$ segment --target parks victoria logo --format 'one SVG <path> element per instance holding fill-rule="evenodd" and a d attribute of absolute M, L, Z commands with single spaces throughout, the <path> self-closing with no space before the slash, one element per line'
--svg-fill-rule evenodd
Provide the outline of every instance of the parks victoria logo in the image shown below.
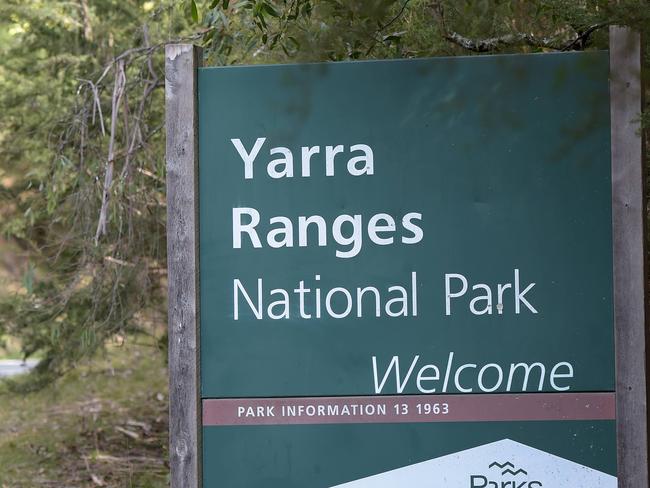
<path fill-rule="evenodd" d="M 536 480 L 530 480 L 529 474 L 524 468 L 519 468 L 512 463 L 508 461 L 501 463 L 494 461 L 488 465 L 488 472 L 485 474 L 476 474 L 470 475 L 470 488 L 539 488 L 543 487 L 543 482 Z"/>
<path fill-rule="evenodd" d="M 615 476 L 510 439 L 503 439 L 497 441 L 374 475 L 337 485 L 333 488 L 528 488 L 617 488 L 617 480 Z"/>

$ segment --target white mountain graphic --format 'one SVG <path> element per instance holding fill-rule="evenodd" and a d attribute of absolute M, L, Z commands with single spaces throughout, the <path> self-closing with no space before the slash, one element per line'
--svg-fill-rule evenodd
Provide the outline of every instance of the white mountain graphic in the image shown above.
<path fill-rule="evenodd" d="M 489 488 L 495 487 L 536 488 L 617 488 L 616 477 L 511 440 L 502 440 L 357 480 L 338 485 L 332 488 Z"/>

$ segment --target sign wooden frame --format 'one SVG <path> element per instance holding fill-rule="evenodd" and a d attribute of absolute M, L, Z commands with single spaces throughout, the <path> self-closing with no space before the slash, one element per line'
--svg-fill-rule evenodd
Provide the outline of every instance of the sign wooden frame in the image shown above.
<path fill-rule="evenodd" d="M 166 145 L 167 173 L 167 193 L 168 309 L 169 359 L 169 424 L 170 444 L 169 451 L 171 474 L 170 486 L 174 488 L 197 488 L 201 486 L 201 432 L 199 335 L 199 303 L 198 202 L 198 164 L 197 69 L 201 63 L 202 55 L 200 47 L 185 45 L 166 45 L 165 87 L 167 140 Z"/>
<path fill-rule="evenodd" d="M 646 306 L 645 293 L 646 273 L 645 242 L 644 149 L 639 130 L 639 115 L 642 109 L 640 36 L 626 28 L 610 27 L 610 81 L 614 258 L 614 303 L 617 381 L 618 485 L 622 488 L 649 488 L 646 354 L 648 338 L 645 325 Z M 168 306 L 169 356 L 170 448 L 171 488 L 200 488 L 202 468 L 200 374 L 198 211 L 198 140 L 197 73 L 202 61 L 201 48 L 188 44 L 166 45 L 167 210 L 169 302 Z"/>
<path fill-rule="evenodd" d="M 618 460 L 618 478 L 620 488 L 648 488 L 648 431 L 646 355 L 647 341 L 645 322 L 645 286 L 646 280 L 645 245 L 645 199 L 643 190 L 644 174 L 643 139 L 640 135 L 639 118 L 642 108 L 641 61 L 640 36 L 625 28 L 610 27 L 610 80 L 613 222 L 614 281 L 614 309 L 615 321 Z"/>

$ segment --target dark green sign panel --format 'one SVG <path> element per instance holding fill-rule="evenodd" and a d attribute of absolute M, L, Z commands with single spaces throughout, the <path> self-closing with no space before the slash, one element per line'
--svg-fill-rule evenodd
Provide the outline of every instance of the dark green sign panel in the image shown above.
<path fill-rule="evenodd" d="M 203 480 L 205 487 L 470 487 L 540 487 L 616 487 L 609 96 L 607 53 L 502 56 L 327 64 L 199 69 L 199 192 L 200 224 L 201 396 L 203 400 Z"/>

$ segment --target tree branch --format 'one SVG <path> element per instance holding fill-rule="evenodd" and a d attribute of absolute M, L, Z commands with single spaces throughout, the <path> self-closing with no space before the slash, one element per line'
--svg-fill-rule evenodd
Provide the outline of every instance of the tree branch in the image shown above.
<path fill-rule="evenodd" d="M 405 0 L 401 7 L 400 11 L 389 21 L 385 24 L 380 26 L 378 30 L 380 32 L 387 28 L 393 24 L 402 16 L 406 9 L 410 1 L 411 0 Z"/>
<path fill-rule="evenodd" d="M 563 50 L 564 46 L 552 38 L 537 38 L 531 34 L 525 33 L 508 34 L 502 36 L 476 40 L 470 39 L 455 32 L 444 33 L 445 39 L 462 47 L 465 49 L 476 52 L 490 52 L 495 51 L 504 46 L 526 45 L 556 50 Z"/>
<path fill-rule="evenodd" d="M 96 246 L 101 235 L 106 234 L 106 226 L 108 210 L 109 194 L 112 183 L 115 155 L 115 141 L 117 129 L 117 121 L 120 103 L 123 96 L 126 83 L 126 76 L 124 66 L 124 60 L 117 61 L 115 72 L 115 81 L 112 99 L 111 116 L 111 130 L 109 138 L 108 155 L 106 165 L 101 208 L 94 240 Z"/>
<path fill-rule="evenodd" d="M 443 36 L 446 40 L 467 50 L 475 52 L 492 52 L 497 51 L 502 47 L 526 45 L 531 47 L 547 49 L 558 51 L 583 50 L 589 45 L 592 36 L 596 31 L 609 25 L 607 22 L 594 24 L 582 30 L 574 29 L 574 34 L 568 34 L 560 31 L 551 37 L 538 37 L 531 33 L 522 32 L 481 39 L 471 39 L 447 28 L 442 2 L 433 2 L 434 14 L 437 18 L 442 30 Z"/>

